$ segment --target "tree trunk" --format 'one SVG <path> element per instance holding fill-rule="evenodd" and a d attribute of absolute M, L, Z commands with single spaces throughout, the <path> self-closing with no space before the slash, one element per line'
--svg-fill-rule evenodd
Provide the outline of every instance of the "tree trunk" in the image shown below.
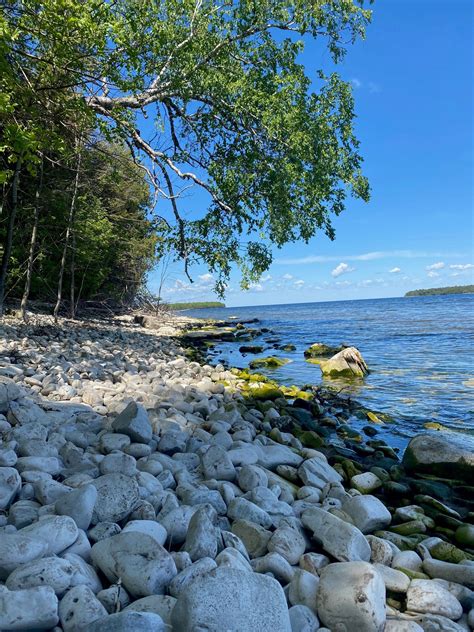
<path fill-rule="evenodd" d="M 74 225 L 76 204 L 79 182 L 79 177 L 81 161 L 81 149 L 79 145 L 78 153 L 75 177 L 67 226 L 64 245 L 61 262 L 58 283 L 57 300 L 54 308 L 53 315 L 56 323 L 58 320 L 58 316 L 62 298 L 62 294 L 64 275 L 67 257 L 67 252 L 69 243 L 69 239 Z"/>
<path fill-rule="evenodd" d="M 11 198 L 11 205 L 6 234 L 0 270 L 0 317 L 2 317 L 4 313 L 4 303 L 7 275 L 12 246 L 13 237 L 13 233 L 18 205 L 18 194 L 22 157 L 20 156 L 17 160 L 12 183 Z"/>
<path fill-rule="evenodd" d="M 76 311 L 75 306 L 75 262 L 76 240 L 76 235 L 75 231 L 74 226 L 71 226 L 72 238 L 71 264 L 70 273 L 71 278 L 70 281 L 70 318 L 74 320 Z"/>
<path fill-rule="evenodd" d="M 20 309 L 21 316 L 25 323 L 27 322 L 26 309 L 29 297 L 32 276 L 33 272 L 34 258 L 36 247 L 38 226 L 40 211 L 40 203 L 43 180 L 43 156 L 41 159 L 39 179 L 38 185 L 35 194 L 35 202 L 34 221 L 31 236 L 26 278 L 24 292 L 22 298 Z"/>

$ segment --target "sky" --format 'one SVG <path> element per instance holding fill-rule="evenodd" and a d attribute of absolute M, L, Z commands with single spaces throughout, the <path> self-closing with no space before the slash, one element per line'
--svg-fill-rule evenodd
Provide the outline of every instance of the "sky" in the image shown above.
<path fill-rule="evenodd" d="M 227 306 L 256 305 L 402 296 L 407 290 L 474 283 L 473 162 L 473 19 L 474 3 L 470 0 L 376 0 L 373 6 L 373 18 L 365 39 L 350 47 L 343 63 L 338 65 L 338 72 L 353 85 L 357 117 L 355 126 L 364 159 L 364 173 L 369 179 L 372 192 L 369 204 L 348 198 L 346 209 L 334 222 L 336 238 L 333 242 L 321 233 L 307 243 L 290 244 L 274 252 L 274 261 L 268 272 L 247 291 L 240 290 L 238 269 L 233 272 L 225 299 Z M 149 276 L 149 288 L 156 293 L 162 280 L 162 297 L 168 301 L 217 300 L 212 290 L 214 280 L 204 266 L 196 266 L 192 271 L 193 285 L 187 281 L 180 263 L 160 267 Z M 311 78 L 318 69 L 331 67 L 328 53 L 315 43 L 309 43 L 300 59 Z"/>

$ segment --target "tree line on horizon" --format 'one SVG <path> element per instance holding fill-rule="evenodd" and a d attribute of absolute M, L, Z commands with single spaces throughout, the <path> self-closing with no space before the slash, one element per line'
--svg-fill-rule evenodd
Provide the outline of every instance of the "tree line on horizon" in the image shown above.
<path fill-rule="evenodd" d="M 55 318 L 65 304 L 73 318 L 80 301 L 98 300 L 130 305 L 145 288 L 147 274 L 165 254 L 181 261 L 189 280 L 194 263 L 204 263 L 216 279 L 215 292 L 222 297 L 233 265 L 241 268 L 243 288 L 256 281 L 272 262 L 272 247 L 298 240 L 308 241 L 319 230 L 334 239 L 331 216 L 343 212 L 347 195 L 369 200 L 369 186 L 361 171 L 362 161 L 354 131 L 354 107 L 351 85 L 336 73 L 313 68 L 310 75 L 298 59 L 307 39 L 318 39 L 336 64 L 344 57 L 347 45 L 364 36 L 371 14 L 362 0 L 260 0 L 240 0 L 219 5 L 209 0 L 42 0 L 4 0 L 0 17 L 0 315 L 4 313 L 5 299 L 20 301 L 23 316 L 31 299 L 53 303 Z M 197 204 L 191 196 L 197 190 L 206 196 Z"/>

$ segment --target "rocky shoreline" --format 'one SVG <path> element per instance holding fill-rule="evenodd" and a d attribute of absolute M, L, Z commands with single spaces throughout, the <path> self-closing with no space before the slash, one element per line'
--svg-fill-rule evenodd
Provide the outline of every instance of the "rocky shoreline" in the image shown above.
<path fill-rule="evenodd" d="M 469 446 L 456 444 L 438 435 L 422 435 L 411 442 L 402 460 L 392 448 L 377 437 L 377 416 L 372 420 L 359 404 L 316 389 L 279 386 L 257 374 L 207 365 L 202 352 L 213 335 L 199 336 L 199 324 L 187 319 L 134 323 L 131 319 L 63 323 L 58 327 L 40 316 L 30 326 L 8 318 L 0 326 L 0 630 L 108 631 L 310 632 L 314 630 L 390 632 L 474 629 L 474 456 Z M 368 419 L 362 433 L 351 428 L 349 419 L 359 415 Z M 226 324 L 220 330 L 241 330 L 245 342 L 245 324 Z"/>

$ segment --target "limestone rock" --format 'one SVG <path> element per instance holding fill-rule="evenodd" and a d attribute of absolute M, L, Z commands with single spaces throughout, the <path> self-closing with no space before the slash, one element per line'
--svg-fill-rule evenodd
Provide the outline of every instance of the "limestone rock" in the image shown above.
<path fill-rule="evenodd" d="M 92 519 L 93 510 L 96 503 L 98 494 L 97 489 L 94 485 L 84 485 L 70 492 L 58 499 L 55 503 L 55 510 L 58 515 L 67 515 L 71 517 L 79 528 L 84 530 L 88 529 Z"/>
<path fill-rule="evenodd" d="M 110 582 L 117 582 L 120 577 L 123 585 L 132 596 L 139 597 L 162 593 L 177 572 L 172 556 L 150 536 L 144 533 L 129 531 L 98 542 L 92 547 L 91 554 L 93 562 L 104 574 Z"/>
<path fill-rule="evenodd" d="M 117 417 L 112 424 L 113 429 L 118 433 L 128 435 L 132 441 L 146 444 L 150 442 L 152 438 L 152 428 L 146 410 L 142 405 L 132 401 L 127 406 Z"/>
<path fill-rule="evenodd" d="M 7 508 L 21 488 L 21 477 L 15 468 L 11 467 L 0 467 L 0 510 L 3 510 Z"/>
<path fill-rule="evenodd" d="M 417 436 L 410 440 L 403 457 L 403 465 L 407 470 L 422 473 L 427 473 L 450 479 L 456 479 L 466 482 L 469 486 L 474 478 L 474 439 L 465 434 L 461 435 L 450 433 L 449 437 L 440 435 L 424 433 Z"/>
<path fill-rule="evenodd" d="M 291 626 L 283 590 L 275 580 L 267 576 L 221 567 L 197 579 L 186 587 L 180 594 L 172 615 L 173 627 L 182 632 L 192 632 L 198 629 L 202 629 L 208 632 L 257 632 L 291 632 Z"/>
<path fill-rule="evenodd" d="M 337 353 L 330 359 L 319 364 L 323 375 L 331 377 L 345 377 L 350 378 L 359 377 L 363 377 L 369 372 L 368 367 L 358 349 L 354 347 L 347 347 Z"/>
<path fill-rule="evenodd" d="M 89 629 L 90 624 L 102 618 L 108 614 L 105 608 L 96 597 L 89 587 L 83 585 L 79 585 L 70 589 L 62 599 L 59 605 L 59 615 L 62 628 L 66 632 L 81 632 Z"/>
<path fill-rule="evenodd" d="M 76 541 L 79 532 L 74 520 L 68 516 L 48 516 L 22 529 L 19 533 L 44 542 L 47 546 L 47 553 L 50 555 L 56 555 L 62 552 Z"/>
<path fill-rule="evenodd" d="M 117 473 L 111 473 L 99 477 L 92 482 L 97 490 L 97 496 L 92 517 L 92 524 L 105 521 L 116 522 L 121 520 L 130 514 L 139 500 L 139 489 L 137 481 L 133 478 Z"/>
<path fill-rule="evenodd" d="M 348 562 L 331 564 L 322 570 L 317 597 L 318 615 L 320 619 L 329 629 L 344 632 L 350 632 L 354 630 L 358 632 L 383 632 L 386 620 L 385 601 L 385 586 L 381 577 L 371 565 L 365 562 Z"/>
<path fill-rule="evenodd" d="M 74 573 L 74 569 L 69 561 L 56 557 L 47 557 L 22 565 L 13 571 L 6 580 L 6 585 L 9 590 L 21 590 L 31 588 L 38 586 L 50 586 L 59 597 L 70 587 Z"/>
<path fill-rule="evenodd" d="M 17 630 L 23 632 L 30 630 L 48 630 L 56 625 L 59 621 L 58 614 L 58 600 L 52 588 L 48 586 L 44 586 L 21 590 L 10 591 L 6 590 L 0 590 L 0 630 Z"/>
<path fill-rule="evenodd" d="M 48 544 L 44 540 L 18 532 L 12 533 L 2 533 L 0 539 L 0 579 L 5 579 L 19 566 L 40 558 L 46 555 L 48 551 Z"/>
<path fill-rule="evenodd" d="M 411 583 L 407 593 L 407 610 L 413 612 L 431 614 L 444 616 L 450 619 L 457 620 L 462 616 L 463 610 L 461 605 L 457 599 L 447 590 L 439 584 L 430 580 L 414 579 Z"/>
<path fill-rule="evenodd" d="M 367 534 L 377 530 L 383 529 L 391 523 L 391 515 L 382 502 L 374 496 L 370 495 L 362 495 L 350 498 L 344 502 L 342 508 L 352 519 L 355 525 L 362 533 Z"/>
<path fill-rule="evenodd" d="M 354 526 L 320 508 L 314 507 L 303 512 L 302 517 L 302 522 L 304 526 L 313 531 L 313 538 L 323 546 L 324 550 L 340 561 L 369 561 L 371 553 L 370 546 L 361 531 Z"/>

